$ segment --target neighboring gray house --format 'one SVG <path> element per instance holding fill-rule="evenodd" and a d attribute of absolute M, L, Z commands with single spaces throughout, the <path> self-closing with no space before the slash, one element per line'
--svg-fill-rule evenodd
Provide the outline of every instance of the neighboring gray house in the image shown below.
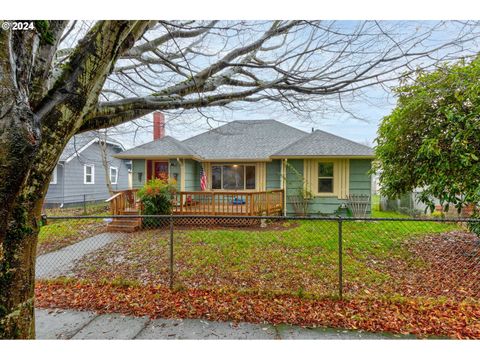
<path fill-rule="evenodd" d="M 66 205 L 78 203 L 99 201 L 107 199 L 110 195 L 107 186 L 105 168 L 102 159 L 102 148 L 99 142 L 99 135 L 95 132 L 88 132 L 83 134 L 75 135 L 68 143 L 60 157 L 59 161 L 52 174 L 48 191 L 45 200 L 45 205 Z M 128 188 L 129 162 L 111 156 L 125 150 L 122 144 L 107 136 L 106 142 L 107 171 L 111 181 L 113 190 L 123 190 Z"/>

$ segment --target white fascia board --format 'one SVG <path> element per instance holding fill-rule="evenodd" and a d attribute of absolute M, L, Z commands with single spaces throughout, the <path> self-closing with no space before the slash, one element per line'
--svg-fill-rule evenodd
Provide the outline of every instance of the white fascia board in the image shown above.
<path fill-rule="evenodd" d="M 65 163 L 68 163 L 93 144 L 100 141 L 98 140 L 100 139 L 94 139 L 92 140 L 77 151 L 65 160 Z M 106 143 L 112 145 L 121 147 L 123 150 L 124 152 L 125 150 L 124 146 L 120 143 L 107 140 Z"/>

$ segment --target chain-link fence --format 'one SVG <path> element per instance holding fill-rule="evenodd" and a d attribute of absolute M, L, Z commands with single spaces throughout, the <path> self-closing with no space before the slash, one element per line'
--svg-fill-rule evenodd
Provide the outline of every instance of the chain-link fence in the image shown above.
<path fill-rule="evenodd" d="M 235 217 L 203 216 L 120 216 L 114 217 L 86 216 L 82 217 L 46 217 L 40 232 L 36 273 L 37 279 L 51 279 L 67 277 L 127 285 L 153 284 L 188 289 L 224 289 L 247 292 L 284 293 L 308 296 L 432 298 L 437 299 L 478 300 L 480 293 L 480 238 L 469 230 L 477 220 L 456 219 L 364 218 Z"/>
<path fill-rule="evenodd" d="M 58 196 L 48 195 L 42 207 L 42 212 L 50 216 L 71 216 L 92 215 L 96 215 L 103 213 L 106 215 L 110 205 L 104 201 L 110 196 L 107 190 L 101 192 L 96 192 L 79 194 L 57 195 Z"/>

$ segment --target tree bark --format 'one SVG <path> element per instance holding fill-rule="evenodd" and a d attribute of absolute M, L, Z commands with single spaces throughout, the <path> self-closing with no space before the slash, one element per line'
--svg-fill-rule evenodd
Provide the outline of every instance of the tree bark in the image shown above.
<path fill-rule="evenodd" d="M 41 37 L 36 32 L 16 31 L 0 31 L 0 39 L 0 161 L 0 339 L 26 339 L 35 337 L 34 314 L 34 294 L 36 249 L 42 205 L 48 186 L 50 176 L 67 142 L 80 128 L 84 118 L 96 106 L 101 88 L 119 56 L 131 47 L 149 25 L 149 21 L 99 21 L 89 32 L 75 50 L 60 77 L 44 97 L 37 95 L 45 93 L 45 87 L 40 78 L 48 73 L 48 67 L 44 63 L 35 69 L 35 56 L 38 52 Z M 50 59 L 47 46 L 39 51 L 43 59 Z M 33 73 L 39 73 L 44 75 L 36 75 L 34 83 L 31 78 Z M 62 32 L 53 27 L 55 35 Z"/>
<path fill-rule="evenodd" d="M 114 193 L 110 176 L 110 171 L 108 159 L 108 145 L 106 141 L 107 137 L 105 132 L 103 138 L 99 133 L 99 145 L 101 154 L 103 169 L 104 167 L 104 174 L 107 188 L 109 192 L 109 193 L 111 197 Z M 117 173 L 117 180 L 118 178 L 118 171 Z"/>

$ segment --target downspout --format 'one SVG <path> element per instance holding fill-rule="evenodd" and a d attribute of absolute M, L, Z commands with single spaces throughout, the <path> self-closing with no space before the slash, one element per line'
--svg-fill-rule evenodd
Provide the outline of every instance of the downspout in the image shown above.
<path fill-rule="evenodd" d="M 284 191 L 284 216 L 287 216 L 287 159 L 284 159 L 283 169 L 284 169 Z"/>
<path fill-rule="evenodd" d="M 177 163 L 179 164 L 180 168 L 180 191 L 185 191 L 184 187 L 185 181 L 184 177 L 185 177 L 184 161 L 181 161 L 180 158 L 177 157 Z"/>
<path fill-rule="evenodd" d="M 59 162 L 58 164 L 62 166 L 63 170 L 62 171 L 62 181 L 61 185 L 62 193 L 62 202 L 60 206 L 60 208 L 63 208 L 64 206 L 64 191 L 65 173 L 65 164 Z M 57 175 L 58 177 L 58 174 Z"/>

